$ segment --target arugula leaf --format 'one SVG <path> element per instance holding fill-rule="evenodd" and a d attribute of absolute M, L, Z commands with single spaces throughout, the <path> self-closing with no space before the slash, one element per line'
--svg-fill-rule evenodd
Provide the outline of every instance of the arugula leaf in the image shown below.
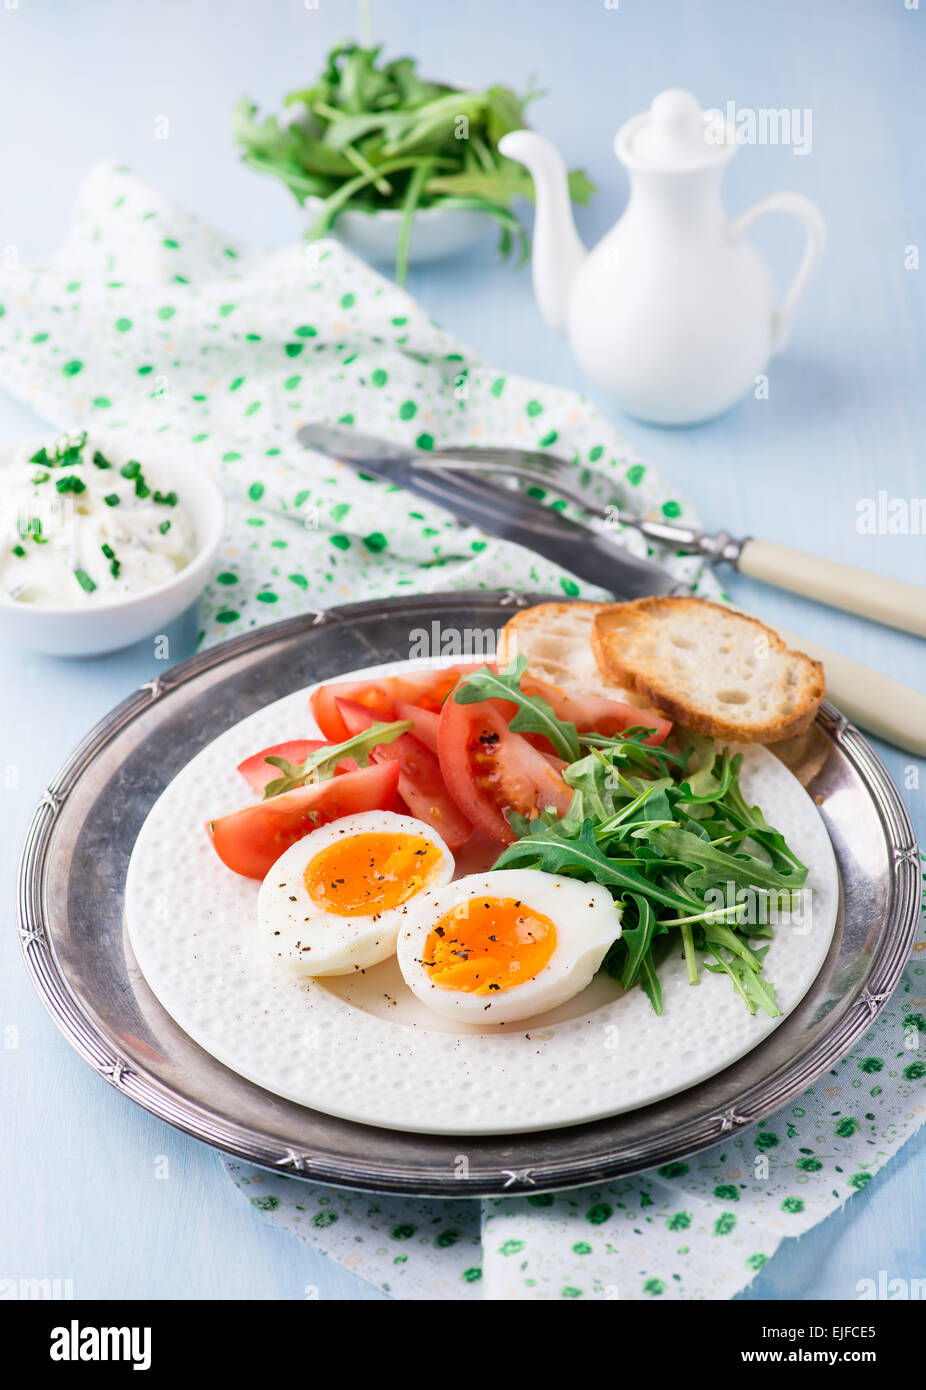
<path fill-rule="evenodd" d="M 621 984 L 624 989 L 630 989 L 636 982 L 646 957 L 650 954 L 654 937 L 657 933 L 666 931 L 665 927 L 658 923 L 652 905 L 647 898 L 637 894 L 629 894 L 637 909 L 639 923 L 634 927 L 624 929 L 620 938 L 628 948 L 628 959 L 621 977 Z"/>
<path fill-rule="evenodd" d="M 602 824 L 607 822 L 615 814 L 613 778 L 613 771 L 609 763 L 596 751 L 570 764 L 563 772 L 563 780 L 581 796 L 585 814 Z"/>
<path fill-rule="evenodd" d="M 779 1017 L 781 1012 L 775 999 L 774 987 L 762 978 L 759 971 L 742 960 L 735 957 L 728 962 L 715 947 L 711 949 L 716 963 L 705 961 L 705 968 L 715 973 L 726 973 L 743 998 L 749 1013 L 754 1014 L 758 1008 L 762 1008 L 770 1017 Z M 763 958 L 768 947 L 756 954 Z"/>
<path fill-rule="evenodd" d="M 402 215 L 397 246 L 397 278 L 400 283 L 404 283 L 407 267 L 413 216 L 421 198 L 423 188 L 429 176 L 432 166 L 428 161 L 417 166 L 413 172 L 407 187 L 402 206 Z"/>
<path fill-rule="evenodd" d="M 633 833 L 656 824 L 674 825 L 674 819 L 668 799 L 654 782 L 642 789 L 636 797 L 599 824 L 596 830 L 596 839 L 601 841 L 627 829 L 632 829 Z M 639 814 L 646 805 L 646 820 L 641 820 Z"/>
<path fill-rule="evenodd" d="M 711 922 L 705 922 L 703 928 L 705 939 L 712 946 L 725 946 L 735 956 L 739 957 L 754 970 L 758 970 L 761 965 L 761 959 L 754 954 L 739 936 L 721 923 Z"/>
<path fill-rule="evenodd" d="M 681 787 L 683 799 L 690 805 L 708 805 L 723 798 L 730 789 L 736 778 L 741 760 L 741 755 L 737 755 L 739 762 L 731 757 L 728 748 L 724 748 L 720 758 L 720 764 L 718 769 L 716 758 L 712 757 L 709 765 L 700 766 L 693 774 L 689 771 Z"/>
<path fill-rule="evenodd" d="M 686 963 L 687 977 L 689 985 L 696 985 L 699 981 L 698 965 L 695 952 L 692 928 L 690 924 L 682 923 L 680 929 L 683 946 L 683 953 Z"/>
<path fill-rule="evenodd" d="M 598 748 L 607 753 L 615 765 L 629 769 L 637 768 L 652 777 L 654 770 L 663 776 L 672 768 L 685 768 L 686 754 L 675 753 L 663 746 L 646 744 L 644 740 L 653 734 L 654 729 L 641 726 L 634 726 L 615 736 L 608 736 L 585 732 L 579 734 L 581 743 L 588 746 Z"/>
<path fill-rule="evenodd" d="M 640 984 L 651 1003 L 654 1012 L 657 1016 L 663 1013 L 663 998 L 661 986 L 651 952 L 642 959 L 640 966 Z"/>
<path fill-rule="evenodd" d="M 753 856 L 743 855 L 729 855 L 720 850 L 712 843 L 686 829 L 674 828 L 654 830 L 652 837 L 654 844 L 669 857 L 684 863 L 701 865 L 709 872 L 704 876 L 716 882 L 730 880 L 744 887 L 763 887 L 773 889 L 800 887 L 806 878 L 806 871 L 787 876 Z"/>
<path fill-rule="evenodd" d="M 269 755 L 264 761 L 282 770 L 283 776 L 268 783 L 264 791 L 264 798 L 268 799 L 303 785 L 327 780 L 334 776 L 338 763 L 349 756 L 363 767 L 367 766 L 372 751 L 378 746 L 390 743 L 413 728 L 412 720 L 388 722 L 374 722 L 367 728 L 336 745 L 321 748 L 310 754 L 303 764 L 296 765 L 277 755 Z"/>
<path fill-rule="evenodd" d="M 739 785 L 738 774 L 741 756 L 737 755 L 733 760 L 736 774 L 732 783 L 724 794 L 722 808 L 728 819 L 741 829 L 747 831 L 749 838 L 766 850 L 776 867 L 780 867 L 784 873 L 792 873 L 794 886 L 801 886 L 806 879 L 807 868 L 790 849 L 781 833 L 767 825 L 759 807 L 748 807 Z"/>
<path fill-rule="evenodd" d="M 579 738 L 575 724 L 558 719 L 549 703 L 541 696 L 524 694 L 519 684 L 527 666 L 527 658 L 520 653 L 502 673 L 496 673 L 486 666 L 468 675 L 462 683 L 455 688 L 452 697 L 457 704 L 467 704 L 495 698 L 506 700 L 518 704 L 518 711 L 509 726 L 513 731 L 539 733 L 548 738 L 558 754 L 571 764 L 580 758 Z"/>

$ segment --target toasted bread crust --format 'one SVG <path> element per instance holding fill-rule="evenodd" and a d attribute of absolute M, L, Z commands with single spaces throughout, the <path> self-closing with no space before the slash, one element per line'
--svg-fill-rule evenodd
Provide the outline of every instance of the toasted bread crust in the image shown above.
<path fill-rule="evenodd" d="M 791 651 L 774 631 L 756 619 L 704 599 L 683 597 L 654 597 L 598 607 L 593 623 L 592 644 L 597 666 L 609 680 L 629 685 L 666 717 L 702 734 L 731 741 L 771 743 L 802 733 L 812 721 L 826 690 L 822 665 L 804 654 Z M 731 673 L 721 670 L 711 686 L 711 663 L 718 664 L 717 638 L 725 639 L 728 650 L 740 643 L 739 667 Z M 747 655 L 750 643 L 758 653 L 760 641 L 770 666 L 763 669 Z"/>

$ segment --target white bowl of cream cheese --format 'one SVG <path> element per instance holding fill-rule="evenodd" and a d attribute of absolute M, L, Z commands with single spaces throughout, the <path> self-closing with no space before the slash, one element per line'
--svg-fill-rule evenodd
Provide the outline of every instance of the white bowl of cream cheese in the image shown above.
<path fill-rule="evenodd" d="M 156 634 L 194 602 L 206 584 L 223 533 L 224 505 L 217 485 L 187 459 L 181 463 L 142 444 L 132 453 L 127 443 L 76 432 L 34 438 L 0 449 L 0 640 L 54 655 L 96 655 L 124 647 Z"/>

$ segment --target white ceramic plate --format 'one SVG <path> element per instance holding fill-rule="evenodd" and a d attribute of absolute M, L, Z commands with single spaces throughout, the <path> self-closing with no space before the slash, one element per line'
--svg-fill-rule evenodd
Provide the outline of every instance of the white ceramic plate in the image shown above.
<path fill-rule="evenodd" d="M 247 803 L 248 793 L 235 765 L 262 747 L 290 738 L 317 736 L 306 689 L 275 702 L 231 728 L 200 752 L 166 788 L 143 824 L 128 869 L 125 920 L 132 949 L 147 982 L 165 1009 L 198 1044 L 228 1067 L 269 1091 L 334 1116 L 382 1127 L 433 1134 L 498 1134 L 559 1127 L 603 1118 L 662 1099 L 714 1075 L 755 1047 L 783 1020 L 749 1014 L 727 978 L 704 972 L 699 986 L 688 987 L 682 960 L 668 959 L 661 968 L 665 1012 L 657 1017 L 639 988 L 624 994 L 616 984 L 600 977 L 572 1002 L 525 1025 L 462 1028 L 426 1009 L 406 989 L 393 960 L 357 977 L 307 983 L 297 980 L 266 954 L 256 935 L 257 883 L 230 873 L 217 859 L 203 829 L 206 820 Z M 836 921 L 838 882 L 834 855 L 817 808 L 791 773 L 767 749 L 744 746 L 742 786 L 808 866 L 813 913 L 810 930 L 780 926 L 765 962 L 784 1018 L 812 984 L 826 956 Z M 396 663 L 343 674 L 349 680 L 414 668 L 414 663 Z"/>

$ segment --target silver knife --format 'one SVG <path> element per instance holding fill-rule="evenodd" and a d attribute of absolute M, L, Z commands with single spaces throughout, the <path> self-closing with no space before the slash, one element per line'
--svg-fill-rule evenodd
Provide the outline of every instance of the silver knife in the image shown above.
<path fill-rule="evenodd" d="M 420 454 L 401 445 L 337 427 L 306 425 L 297 432 L 298 440 L 308 448 L 388 480 L 422 496 L 493 535 L 515 542 L 552 560 L 576 575 L 624 599 L 653 595 L 692 592 L 657 564 L 631 555 L 608 538 L 540 504 L 522 492 L 496 487 L 480 477 L 441 471 L 439 453 Z M 851 720 L 897 746 L 926 757 L 926 696 L 866 666 L 775 626 L 787 645 L 824 663 L 828 695 Z"/>
<path fill-rule="evenodd" d="M 497 486 L 475 475 L 444 473 L 429 454 L 419 454 L 385 440 L 334 427 L 307 425 L 298 430 L 298 440 L 306 447 L 349 464 L 356 470 L 368 471 L 421 496 L 492 535 L 527 548 L 619 598 L 628 599 L 657 594 L 691 593 L 690 589 L 658 565 L 630 553 L 599 532 L 575 522 L 519 491 Z"/>

